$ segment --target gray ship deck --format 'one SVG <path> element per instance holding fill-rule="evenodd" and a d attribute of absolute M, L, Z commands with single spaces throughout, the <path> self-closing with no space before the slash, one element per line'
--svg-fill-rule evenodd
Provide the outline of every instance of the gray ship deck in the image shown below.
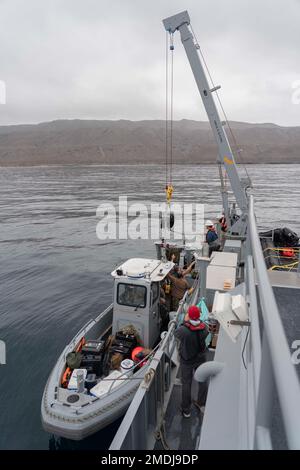
<path fill-rule="evenodd" d="M 291 348 L 294 341 L 300 338 L 300 276 L 296 273 L 284 273 L 280 271 L 274 271 L 269 273 L 280 315 L 283 325 L 288 343 L 292 354 L 293 350 Z M 278 397 L 275 395 L 273 410 L 274 408 L 272 427 L 271 432 L 273 445 L 275 449 L 286 449 L 288 448 L 286 440 L 282 432 L 283 426 Z M 300 367 L 298 364 L 295 368 L 300 380 Z"/>
<path fill-rule="evenodd" d="M 165 416 L 165 426 L 163 439 L 158 441 L 155 446 L 155 450 L 192 450 L 197 448 L 197 439 L 199 436 L 199 429 L 201 428 L 203 417 L 202 413 L 193 405 L 191 409 L 191 418 L 184 418 L 181 413 L 180 407 L 181 401 L 181 385 L 179 380 L 174 386 L 172 392 Z M 193 380 L 192 392 L 192 396 L 196 396 L 197 392 L 196 391 L 197 384 Z"/>
<path fill-rule="evenodd" d="M 293 289 L 276 287 L 274 290 L 275 296 L 286 335 L 289 347 L 292 348 L 292 343 L 296 340 L 300 340 L 300 289 Z M 299 365 L 296 369 L 300 380 L 300 368 Z M 295 350 L 291 349 L 291 353 Z"/>
<path fill-rule="evenodd" d="M 283 324 L 289 347 L 292 348 L 292 343 L 296 340 L 300 340 L 300 273 L 293 272 L 273 271 L 269 271 L 269 276 L 274 292 L 281 319 Z M 296 369 L 300 380 L 300 369 L 299 365 Z M 291 348 L 291 354 L 293 351 Z"/>
<path fill-rule="evenodd" d="M 199 433 L 203 420 L 203 416 L 196 407 L 192 406 L 191 413 L 191 418 L 187 419 L 183 417 L 180 410 L 181 396 L 181 388 L 179 378 L 174 386 L 165 416 L 164 440 L 157 441 L 155 449 L 160 450 L 167 448 L 171 450 L 192 450 L 197 448 Z M 288 273 L 280 271 L 269 271 L 270 280 L 273 287 L 277 303 L 289 346 L 291 346 L 294 340 L 300 338 L 300 277 L 295 273 Z M 275 397 L 273 406 L 274 412 L 274 417 L 272 425 L 272 440 L 275 449 L 286 449 L 287 445 L 282 432 L 282 420 L 277 397 Z M 192 393 L 196 397 L 196 389 L 197 385 L 194 381 Z M 300 379 L 300 367 L 297 367 L 298 375 Z"/>
<path fill-rule="evenodd" d="M 193 405 L 191 406 L 191 418 L 183 418 L 181 411 L 181 392 L 180 371 L 180 367 L 179 367 L 176 378 L 165 415 L 165 423 L 163 439 L 156 442 L 155 450 L 166 450 L 164 445 L 171 450 L 192 450 L 197 448 L 201 428 L 203 419 L 203 415 L 198 408 Z M 192 386 L 192 402 L 197 396 L 197 382 L 193 379 Z M 213 360 L 214 354 L 214 350 L 211 348 L 207 354 L 207 360 Z"/>

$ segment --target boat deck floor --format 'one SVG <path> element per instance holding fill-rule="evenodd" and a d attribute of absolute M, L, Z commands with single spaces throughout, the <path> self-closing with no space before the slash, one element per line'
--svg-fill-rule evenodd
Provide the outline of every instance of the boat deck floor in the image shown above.
<path fill-rule="evenodd" d="M 287 340 L 291 353 L 295 352 L 295 344 L 293 347 L 293 342 L 300 339 L 300 288 L 274 287 L 274 292 Z M 299 379 L 300 381 L 300 365 L 296 365 L 295 368 L 298 374 Z"/>
<path fill-rule="evenodd" d="M 269 271 L 268 274 L 274 293 L 279 312 L 288 343 L 292 354 L 294 351 L 292 347 L 293 342 L 300 339 L 300 314 L 299 310 L 300 302 L 300 274 L 295 272 L 275 271 Z M 296 370 L 300 380 L 300 366 L 296 366 Z"/>
<path fill-rule="evenodd" d="M 293 281 L 290 285 L 286 282 L 287 278 L 278 271 L 275 276 L 273 275 L 272 277 L 274 293 L 289 347 L 292 354 L 295 350 L 292 345 L 295 340 L 299 340 L 300 336 L 300 314 L 299 310 L 300 302 L 300 289 L 297 284 L 299 282 L 299 278 L 296 273 L 293 273 Z M 274 449 L 283 450 L 288 448 L 283 430 L 284 427 L 277 394 L 276 392 L 272 406 L 273 412 L 273 416 L 271 430 L 271 435 L 273 447 Z M 295 369 L 300 381 L 300 365 L 295 365 Z"/>
<path fill-rule="evenodd" d="M 191 407 L 191 418 L 184 418 L 181 413 L 181 385 L 180 380 L 177 376 L 176 382 L 174 385 L 165 416 L 165 426 L 163 438 L 157 442 L 154 449 L 157 450 L 193 450 L 196 448 L 203 417 L 202 413 L 194 406 Z M 197 383 L 193 380 L 192 389 L 192 397 L 197 397 Z"/>
<path fill-rule="evenodd" d="M 288 344 L 290 348 L 291 354 L 295 351 L 295 344 L 293 348 L 293 342 L 300 339 L 300 276 L 295 273 L 284 273 L 287 274 L 294 274 L 294 282 L 290 285 L 277 283 L 275 286 L 273 282 L 273 288 L 275 297 L 285 332 Z M 298 375 L 300 381 L 300 364 L 295 367 Z"/>

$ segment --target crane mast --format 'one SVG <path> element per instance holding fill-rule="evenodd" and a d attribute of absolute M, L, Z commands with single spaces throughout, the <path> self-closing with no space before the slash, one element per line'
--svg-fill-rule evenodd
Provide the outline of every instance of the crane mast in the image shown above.
<path fill-rule="evenodd" d="M 163 20 L 164 28 L 171 34 L 179 30 L 182 42 L 207 114 L 214 137 L 219 149 L 218 156 L 218 162 L 224 165 L 234 195 L 238 206 L 241 212 L 240 218 L 236 221 L 229 220 L 229 233 L 242 236 L 245 235 L 247 223 L 248 203 L 246 191 L 246 187 L 241 180 L 239 176 L 232 151 L 216 105 L 214 100 L 213 93 L 218 87 L 211 89 L 208 82 L 192 33 L 189 28 L 190 22 L 189 12 L 185 11 Z M 222 195 L 225 214 L 228 210 L 228 204 L 224 203 L 224 187 Z"/>

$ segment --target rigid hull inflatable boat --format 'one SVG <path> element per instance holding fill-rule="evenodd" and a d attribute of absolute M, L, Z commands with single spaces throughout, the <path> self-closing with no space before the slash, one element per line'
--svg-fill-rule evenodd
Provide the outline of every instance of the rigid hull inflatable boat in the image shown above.
<path fill-rule="evenodd" d="M 175 263 L 156 260 L 135 258 L 127 261 L 111 273 L 114 278 L 114 302 L 95 319 L 88 322 L 76 335 L 63 351 L 50 375 L 43 394 L 41 409 L 43 427 L 47 432 L 74 440 L 80 440 L 107 426 L 125 413 L 147 369 L 147 362 L 159 345 L 162 328 L 162 321 L 160 313 L 160 286 Z M 141 353 L 134 356 L 135 350 Z"/>

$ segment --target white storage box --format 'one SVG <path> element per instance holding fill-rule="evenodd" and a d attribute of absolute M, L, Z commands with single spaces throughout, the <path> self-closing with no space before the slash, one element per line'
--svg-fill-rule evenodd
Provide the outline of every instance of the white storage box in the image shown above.
<path fill-rule="evenodd" d="M 222 327 L 232 340 L 232 341 L 236 342 L 238 336 L 242 330 L 242 327 L 239 325 L 234 325 L 230 324 L 230 320 L 236 320 L 238 319 L 232 310 L 232 296 L 228 293 L 219 293 L 218 290 L 215 294 L 212 312 L 219 322 Z"/>
<path fill-rule="evenodd" d="M 68 389 L 71 390 L 77 390 L 77 372 L 79 371 L 83 371 L 84 377 L 84 381 L 87 375 L 87 370 L 85 369 L 74 369 L 72 373 L 71 377 L 68 384 Z"/>
<path fill-rule="evenodd" d="M 126 379 L 128 378 L 127 375 L 123 375 L 120 371 L 116 370 L 112 372 L 106 377 L 99 382 L 90 390 L 90 394 L 97 397 L 100 397 L 106 394 L 110 391 L 114 389 L 123 384 Z M 118 379 L 122 374 L 122 380 L 116 380 L 114 379 Z"/>
<path fill-rule="evenodd" d="M 237 254 L 235 253 L 213 252 L 212 254 L 210 263 L 207 269 L 206 288 L 214 290 L 220 290 L 222 291 L 232 289 L 235 287 L 236 278 Z"/>
<path fill-rule="evenodd" d="M 238 318 L 239 320 L 243 321 L 247 321 L 248 319 L 248 314 L 246 302 L 243 296 L 239 294 L 239 295 L 232 296 L 232 309 L 235 314 Z"/>

